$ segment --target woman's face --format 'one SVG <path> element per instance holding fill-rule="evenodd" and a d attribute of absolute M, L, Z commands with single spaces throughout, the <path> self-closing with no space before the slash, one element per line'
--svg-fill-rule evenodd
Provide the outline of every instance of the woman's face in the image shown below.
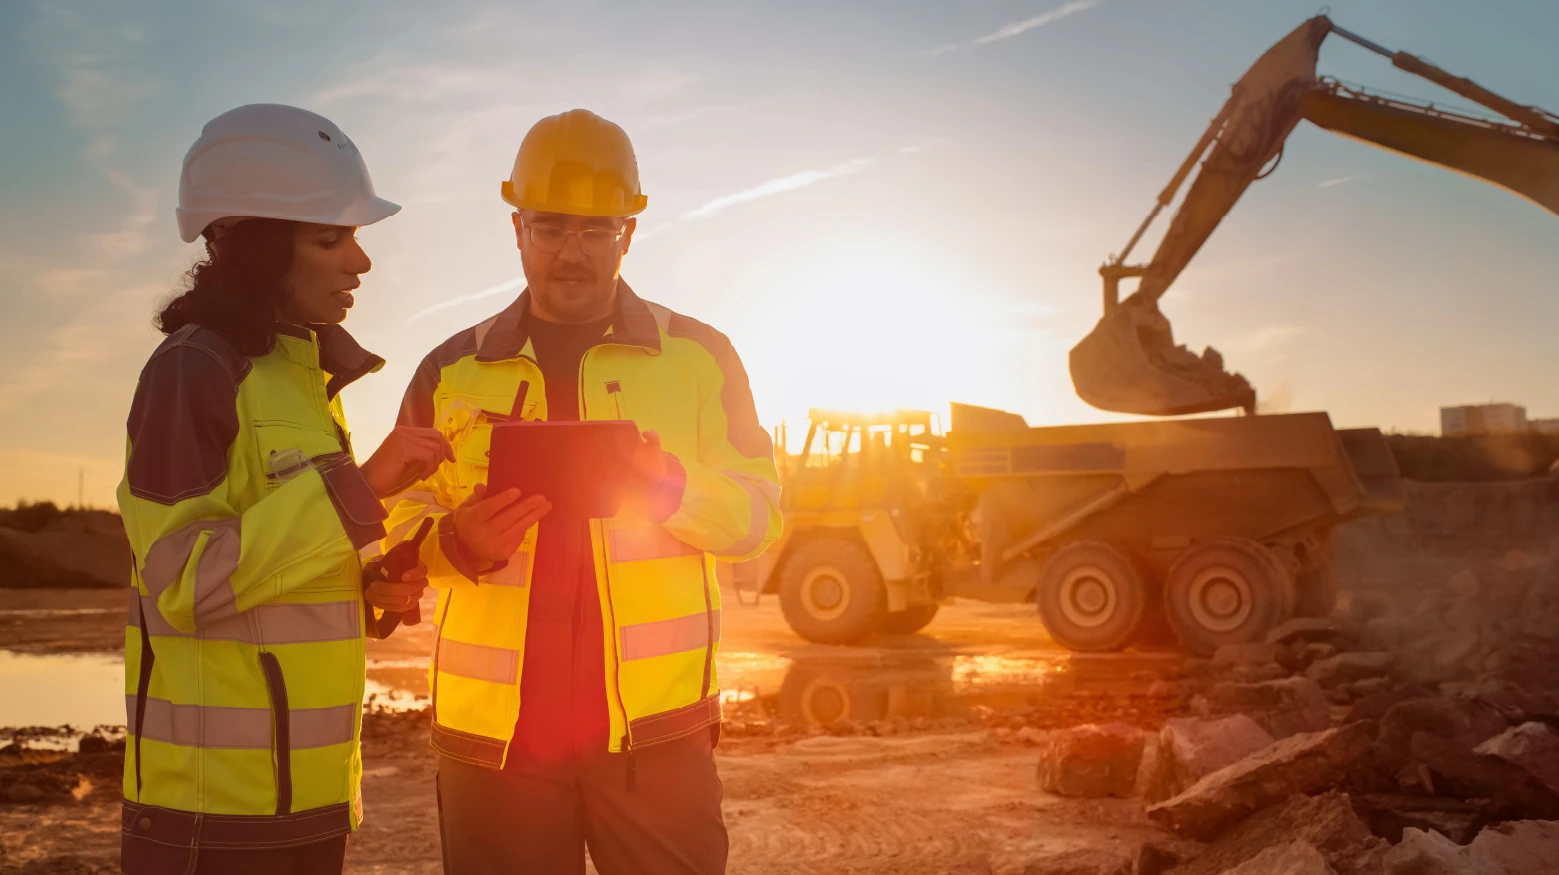
<path fill-rule="evenodd" d="M 360 286 L 360 275 L 371 270 L 371 262 L 355 238 L 356 227 L 303 223 L 297 223 L 294 232 L 293 259 L 285 281 L 288 297 L 279 314 L 282 320 L 296 324 L 335 324 L 343 321 L 354 302 L 352 291 Z"/>

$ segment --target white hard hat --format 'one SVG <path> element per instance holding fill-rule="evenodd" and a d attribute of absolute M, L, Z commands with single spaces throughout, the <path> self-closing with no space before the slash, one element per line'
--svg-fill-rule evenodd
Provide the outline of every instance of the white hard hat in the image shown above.
<path fill-rule="evenodd" d="M 229 217 L 268 218 L 347 226 L 366 226 L 398 213 L 400 206 L 377 197 L 359 150 L 337 126 L 324 117 L 296 107 L 276 104 L 253 104 L 235 108 L 210 120 L 183 160 L 176 214 L 182 240 L 193 243 L 212 222 Z"/>

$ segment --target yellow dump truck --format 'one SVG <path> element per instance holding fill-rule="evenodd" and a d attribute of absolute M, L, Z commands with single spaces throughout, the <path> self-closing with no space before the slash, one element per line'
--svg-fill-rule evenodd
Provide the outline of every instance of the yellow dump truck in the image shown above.
<path fill-rule="evenodd" d="M 761 559 L 737 568 L 737 586 L 777 594 L 789 625 L 806 639 L 828 643 L 855 643 L 872 634 L 915 632 L 931 621 L 940 602 L 955 596 L 994 602 L 1033 602 L 1051 639 L 1073 651 L 1105 651 L 1165 642 L 1167 630 L 1192 652 L 1207 653 L 1221 644 L 1256 641 L 1289 616 L 1330 614 L 1337 594 L 1329 566 L 1331 530 L 1348 519 L 1400 509 L 1400 478 L 1383 436 L 1375 429 L 1334 430 L 1326 414 L 1316 413 L 1031 428 L 1015 414 L 955 403 L 950 432 L 942 436 L 931 413 L 905 412 L 873 417 L 813 411 L 801 452 L 782 456 L 786 537 Z"/>

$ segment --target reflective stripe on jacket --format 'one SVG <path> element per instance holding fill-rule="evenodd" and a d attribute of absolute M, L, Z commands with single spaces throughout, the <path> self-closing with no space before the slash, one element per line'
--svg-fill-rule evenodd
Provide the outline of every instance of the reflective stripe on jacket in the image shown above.
<path fill-rule="evenodd" d="M 634 420 L 640 430 L 658 431 L 668 458 L 668 477 L 649 511 L 589 523 L 603 626 L 611 751 L 618 751 L 683 737 L 720 721 L 719 689 L 714 664 L 720 630 L 720 595 L 714 568 L 715 557 L 735 561 L 756 557 L 781 534 L 779 492 L 771 439 L 757 418 L 745 372 L 728 338 L 708 326 L 637 297 L 625 283 L 619 283 L 617 311 L 607 335 L 584 355 L 579 371 L 580 420 Z M 400 495 L 391 510 L 385 549 L 405 538 L 428 516 L 438 517 L 438 536 L 425 540 L 421 557 L 439 594 L 435 651 L 429 672 L 434 701 L 433 746 L 444 755 L 492 767 L 503 765 L 518 716 L 535 527 L 509 562 L 487 574 L 460 553 L 450 514 L 487 476 L 491 428 L 498 422 L 547 419 L 544 379 L 522 326 L 529 292 L 497 316 L 452 337 L 423 360 L 403 400 L 400 424 L 437 427 L 452 441 L 458 459 Z"/>
<path fill-rule="evenodd" d="M 189 325 L 166 338 L 144 367 L 129 417 L 126 474 L 117 496 L 135 559 L 125 658 L 128 746 L 124 777 L 126 854 L 138 838 L 160 847 L 280 848 L 344 834 L 360 821 L 358 736 L 365 676 L 364 610 L 358 549 L 383 537 L 383 510 L 353 461 L 338 393 L 343 386 L 383 365 L 336 325 L 312 331 L 281 325 L 271 353 L 244 357 L 213 330 Z"/>

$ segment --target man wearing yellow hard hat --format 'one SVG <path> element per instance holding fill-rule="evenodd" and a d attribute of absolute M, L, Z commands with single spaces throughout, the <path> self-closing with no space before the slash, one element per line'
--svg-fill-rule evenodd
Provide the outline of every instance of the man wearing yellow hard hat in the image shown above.
<path fill-rule="evenodd" d="M 715 667 L 721 606 L 714 561 L 755 558 L 780 535 L 779 492 L 770 436 L 758 422 L 745 371 L 728 338 L 709 326 L 640 297 L 619 275 L 645 205 L 632 145 L 620 126 L 578 109 L 538 121 L 524 139 L 501 196 L 512 206 L 515 237 L 528 288 L 504 310 L 443 342 L 422 361 L 404 397 L 400 425 L 437 428 L 453 443 L 455 458 L 391 502 L 386 551 L 434 516 L 438 536 L 425 539 L 420 557 L 439 596 L 430 680 L 446 873 L 583 873 L 586 849 L 600 873 L 716 873 L 725 871 L 727 845 L 712 749 L 718 741 L 720 699 Z M 494 425 L 499 422 L 632 420 L 641 434 L 632 455 L 636 498 L 614 517 L 593 520 L 550 513 L 531 527 L 524 516 L 558 497 L 486 489 Z"/>

